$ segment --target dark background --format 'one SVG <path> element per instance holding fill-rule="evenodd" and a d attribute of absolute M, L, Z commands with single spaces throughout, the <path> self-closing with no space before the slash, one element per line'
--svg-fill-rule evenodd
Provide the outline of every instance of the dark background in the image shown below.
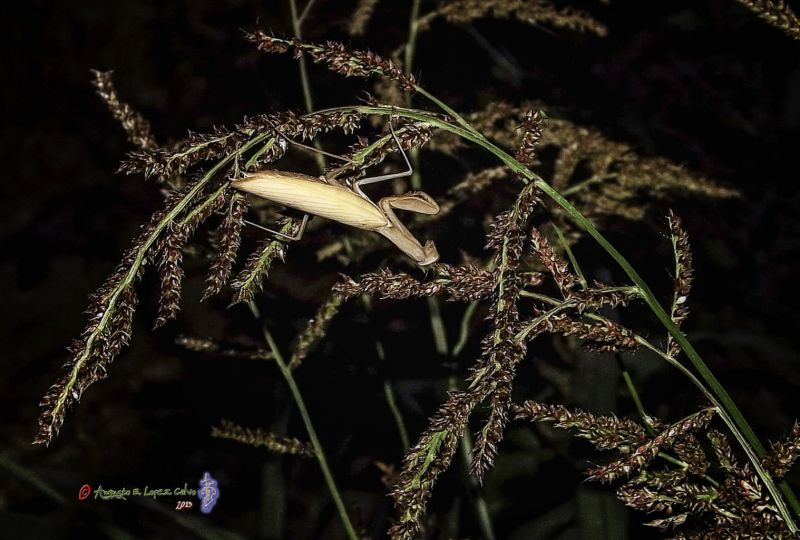
<path fill-rule="evenodd" d="M 188 258 L 184 302 L 177 321 L 151 333 L 157 282 L 151 275 L 143 281 L 133 343 L 111 366 L 109 379 L 91 387 L 50 448 L 32 447 L 38 403 L 68 357 L 64 347 L 81 332 L 86 298 L 113 268 L 142 222 L 161 204 L 156 185 L 114 173 L 129 144 L 92 89 L 89 68 L 113 69 L 120 95 L 148 118 L 160 143 L 239 120 L 246 114 L 303 107 L 296 64 L 290 57 L 263 57 L 241 39 L 240 28 L 263 28 L 289 36 L 289 9 L 284 1 L 187 2 L 28 2 L 17 5 L 4 24 L 0 148 L 2 171 L 2 325 L 0 481 L 0 538 L 338 538 L 342 531 L 314 462 L 271 456 L 264 451 L 209 437 L 209 427 L 223 418 L 303 437 L 303 429 L 276 368 L 267 362 L 193 356 L 172 344 L 176 333 L 232 338 L 257 345 L 258 330 L 242 305 L 226 310 L 226 299 L 198 304 L 206 262 Z M 415 69 L 425 87 L 465 112 L 494 100 L 537 99 L 650 155 L 663 155 L 742 192 L 741 199 L 721 202 L 675 200 L 695 248 L 696 277 L 687 332 L 765 441 L 779 438 L 799 415 L 800 356 L 797 352 L 796 264 L 800 235 L 796 173 L 800 111 L 800 45 L 731 1 L 613 2 L 583 5 L 609 27 L 609 37 L 596 38 L 532 27 L 513 21 L 478 21 L 471 26 L 514 66 L 503 69 L 467 29 L 441 22 L 420 38 Z M 413 441 L 439 403 L 448 376 L 461 375 L 478 353 L 479 336 L 473 337 L 460 364 L 435 355 L 425 302 L 384 303 L 368 317 L 357 305 L 347 306 L 334 323 L 328 341 L 297 375 L 353 517 L 372 536 L 387 530 L 392 508 L 374 461 L 399 465 L 402 448 L 383 396 L 383 381 L 394 383 Z M 594 454 L 576 442 L 569 455 L 557 455 L 534 440 L 527 425 L 514 427 L 484 491 L 498 538 L 645 538 L 656 534 L 639 526 L 644 516 L 625 511 L 610 489 L 584 485 L 581 470 Z M 307 253 L 275 271 L 260 301 L 281 344 L 287 345 L 343 269 L 335 264 L 316 265 Z M 406 40 L 408 7 L 399 2 L 381 2 L 364 38 L 345 35 L 352 3 L 319 0 L 304 29 L 308 40 L 337 39 L 387 55 Z M 173 512 L 174 500 L 77 501 L 80 485 L 173 487 L 185 483 L 194 488 L 204 470 L 219 479 L 223 497 L 211 515 Z M 611 223 L 609 233 L 649 281 L 668 292 L 671 263 L 661 204 L 642 223 Z M 569 401 L 598 412 L 632 413 L 612 359 L 582 357 L 562 368 L 571 381 Z M 680 376 L 658 364 L 632 361 L 646 406 L 662 418 L 675 419 L 700 407 L 703 400 Z M 477 537 L 478 530 L 456 468 L 438 484 L 431 511 L 456 521 L 455 535 Z M 310 73 L 318 107 L 353 103 L 371 83 L 342 79 L 315 65 Z M 518 389 L 523 399 L 548 388 L 532 366 L 541 353 L 533 347 Z M 588 242 L 577 252 L 594 276 L 608 272 L 609 260 Z M 430 181 L 464 173 L 434 161 L 423 173 Z M 454 338 L 463 306 L 445 306 L 448 334 Z M 374 335 L 385 341 L 388 358 L 380 364 L 371 345 Z M 457 245 L 459 238 L 437 239 Z"/>

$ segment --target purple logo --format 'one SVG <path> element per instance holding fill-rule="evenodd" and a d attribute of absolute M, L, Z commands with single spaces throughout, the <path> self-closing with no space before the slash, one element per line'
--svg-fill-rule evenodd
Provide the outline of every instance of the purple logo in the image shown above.
<path fill-rule="evenodd" d="M 220 494 L 217 481 L 212 477 L 209 472 L 204 472 L 204 474 L 200 481 L 197 495 L 201 502 L 201 512 L 205 514 L 210 513 L 216 504 Z"/>

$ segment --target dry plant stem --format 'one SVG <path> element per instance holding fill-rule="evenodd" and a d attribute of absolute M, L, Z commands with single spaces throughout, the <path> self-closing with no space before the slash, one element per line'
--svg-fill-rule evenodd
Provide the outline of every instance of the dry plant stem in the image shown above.
<path fill-rule="evenodd" d="M 712 396 L 725 413 L 724 419 L 738 441 L 743 447 L 759 476 L 775 501 L 782 518 L 791 532 L 796 533 L 798 528 L 773 480 L 764 470 L 760 462 L 766 455 L 765 448 L 728 393 L 710 370 L 692 345 L 662 307 L 648 285 L 618 250 L 600 233 L 598 229 L 555 189 L 535 173 L 516 160 L 510 155 L 480 134 L 451 108 L 421 88 L 415 89 L 439 106 L 460 125 L 455 125 L 437 115 L 414 109 L 385 106 L 361 106 L 334 108 L 329 110 L 354 111 L 365 114 L 394 115 L 425 122 L 435 127 L 455 134 L 482 147 L 495 155 L 526 183 L 532 183 L 566 211 L 574 221 L 586 231 L 617 263 L 636 286 L 647 305 L 673 337 L 690 361 L 709 389 L 695 378 L 706 396 Z M 782 480 L 780 488 L 796 514 L 800 516 L 800 504 L 787 483 Z M 684 374 L 694 376 L 690 371 L 681 365 L 681 370 Z"/>
<path fill-rule="evenodd" d="M 328 465 L 325 455 L 304 402 L 302 395 L 285 360 L 267 326 L 262 320 L 258 309 L 253 301 L 249 301 L 248 306 L 255 319 L 261 322 L 263 335 L 273 354 L 276 363 L 288 386 L 300 413 L 314 450 L 315 455 L 319 464 L 330 493 L 348 536 L 352 540 L 358 540 L 358 536 L 349 518 L 345 506 Z"/>

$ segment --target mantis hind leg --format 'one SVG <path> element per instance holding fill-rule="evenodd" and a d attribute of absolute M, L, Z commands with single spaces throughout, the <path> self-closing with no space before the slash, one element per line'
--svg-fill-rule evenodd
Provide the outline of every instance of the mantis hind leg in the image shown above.
<path fill-rule="evenodd" d="M 249 225 L 267 232 L 290 241 L 296 241 L 301 239 L 304 233 L 309 218 L 309 214 L 304 214 L 300 228 L 295 235 L 288 235 L 276 230 L 270 229 L 259 224 L 247 220 L 243 220 L 245 224 Z"/>
<path fill-rule="evenodd" d="M 357 194 L 366 199 L 372 201 L 362 190 L 360 186 L 410 176 L 413 174 L 413 169 L 408 158 L 399 141 L 390 120 L 389 126 L 392 137 L 398 148 L 398 149 L 406 164 L 407 170 L 400 172 L 364 178 L 356 181 L 353 186 Z"/>

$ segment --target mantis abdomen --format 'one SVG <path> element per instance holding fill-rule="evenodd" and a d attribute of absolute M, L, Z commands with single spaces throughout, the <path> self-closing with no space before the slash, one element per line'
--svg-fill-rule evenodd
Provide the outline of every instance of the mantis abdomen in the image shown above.
<path fill-rule="evenodd" d="M 336 221 L 365 230 L 373 230 L 390 225 L 386 215 L 374 204 L 349 189 L 336 185 L 326 183 L 316 178 L 302 174 L 273 170 L 265 170 L 250 174 L 245 178 L 232 182 L 232 186 L 238 189 L 300 211 Z"/>

